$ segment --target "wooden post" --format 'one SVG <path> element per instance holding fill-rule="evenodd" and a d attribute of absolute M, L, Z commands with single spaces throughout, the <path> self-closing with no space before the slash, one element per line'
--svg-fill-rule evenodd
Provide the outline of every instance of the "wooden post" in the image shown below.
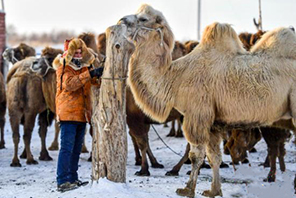
<path fill-rule="evenodd" d="M 93 95 L 95 100 L 93 104 L 94 113 L 92 119 L 94 134 L 93 132 L 92 175 L 94 180 L 97 180 L 102 177 L 106 177 L 110 180 L 116 182 L 125 182 L 126 180 L 127 143 L 126 120 L 126 83 L 129 59 L 134 49 L 134 45 L 126 39 L 125 35 L 127 30 L 126 25 L 115 25 L 106 30 L 107 43 L 106 52 L 106 61 L 98 98 L 98 91 L 94 91 Z"/>

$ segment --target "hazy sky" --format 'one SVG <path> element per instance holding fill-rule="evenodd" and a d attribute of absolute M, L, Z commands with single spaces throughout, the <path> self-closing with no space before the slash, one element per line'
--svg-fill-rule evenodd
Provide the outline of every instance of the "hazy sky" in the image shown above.
<path fill-rule="evenodd" d="M 197 0 L 103 0 L 105 1 L 97 0 L 4 0 L 6 15 L 6 23 L 14 25 L 18 32 L 24 33 L 35 32 L 49 32 L 54 29 L 72 30 L 78 33 L 85 31 L 91 31 L 97 33 L 105 32 L 106 28 L 114 24 L 123 16 L 135 13 L 138 7 L 143 3 L 148 3 L 163 13 L 172 28 L 177 40 L 184 41 L 190 39 L 197 39 Z M 252 20 L 255 16 L 258 20 L 258 0 L 202 0 L 201 27 L 202 32 L 206 25 L 208 25 L 216 21 L 221 22 L 231 23 L 238 33 L 244 31 L 255 32 L 256 30 Z M 292 25 L 296 28 L 296 0 L 262 0 L 263 29 L 266 30 L 281 26 L 288 26 Z"/>

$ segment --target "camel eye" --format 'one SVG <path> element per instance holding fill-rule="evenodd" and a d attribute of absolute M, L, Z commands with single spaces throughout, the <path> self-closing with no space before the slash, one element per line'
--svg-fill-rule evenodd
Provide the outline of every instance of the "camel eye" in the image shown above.
<path fill-rule="evenodd" d="M 140 23 L 141 22 L 145 22 L 149 20 L 145 18 L 144 18 L 139 18 Z"/>

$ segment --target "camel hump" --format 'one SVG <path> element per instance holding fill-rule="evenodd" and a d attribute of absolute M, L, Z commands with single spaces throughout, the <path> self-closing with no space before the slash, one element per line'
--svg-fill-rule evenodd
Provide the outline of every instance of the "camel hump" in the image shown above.
<path fill-rule="evenodd" d="M 269 54 L 274 57 L 280 57 L 291 58 L 296 59 L 296 38 L 295 34 L 292 29 L 288 28 L 286 28 L 280 27 L 282 28 L 277 28 L 264 34 L 260 40 L 251 48 L 251 52 L 256 53 L 260 53 Z"/>
<path fill-rule="evenodd" d="M 235 54 L 239 53 L 244 54 L 242 53 L 246 53 L 246 51 L 243 47 L 243 45 L 234 29 L 232 28 L 230 24 L 222 23 L 215 22 L 210 25 L 207 26 L 204 31 L 202 37 L 200 44 L 200 45 L 205 47 L 206 48 L 218 49 L 218 51 L 222 52 Z"/>

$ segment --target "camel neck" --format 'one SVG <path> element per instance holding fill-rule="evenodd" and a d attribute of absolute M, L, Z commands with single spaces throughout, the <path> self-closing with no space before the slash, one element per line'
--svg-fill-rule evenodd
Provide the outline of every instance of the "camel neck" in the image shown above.
<path fill-rule="evenodd" d="M 130 61 L 129 68 L 129 83 L 136 102 L 140 107 L 146 114 L 160 122 L 164 122 L 168 116 L 173 107 L 172 88 L 173 81 L 169 80 L 168 75 L 170 74 L 169 67 L 171 63 L 171 54 L 167 54 L 163 53 L 158 55 L 156 53 L 162 49 L 153 49 L 156 50 L 151 52 L 147 58 L 147 53 L 142 53 L 143 49 L 149 50 L 149 47 L 141 45 L 141 47 L 137 47 Z M 156 46 L 159 48 L 163 47 L 158 44 L 157 42 Z M 144 47 L 141 49 L 139 48 Z M 151 42 L 150 45 L 151 48 Z"/>

